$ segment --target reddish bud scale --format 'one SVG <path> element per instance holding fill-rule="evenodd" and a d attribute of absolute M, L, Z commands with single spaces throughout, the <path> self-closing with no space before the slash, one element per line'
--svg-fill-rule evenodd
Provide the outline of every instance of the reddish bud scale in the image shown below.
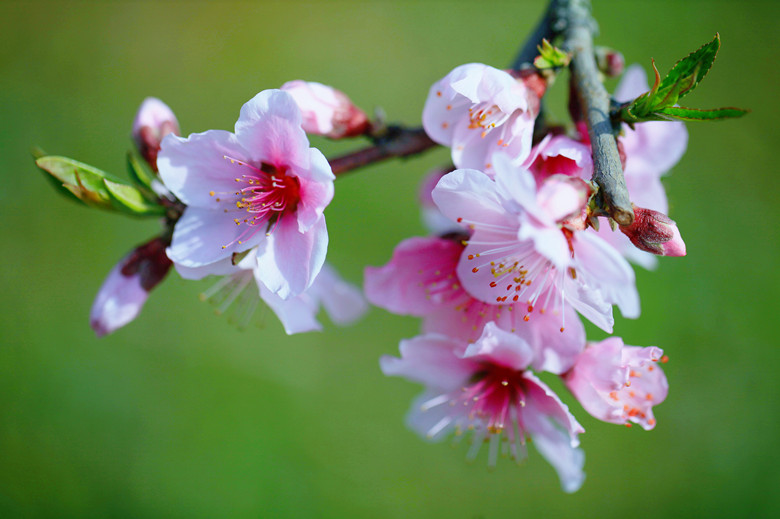
<path fill-rule="evenodd" d="M 162 281 L 170 269 L 172 263 L 166 254 L 166 248 L 170 244 L 169 240 L 158 237 L 145 244 L 138 247 L 127 257 L 121 267 L 120 271 L 123 276 L 128 277 L 139 276 L 140 280 L 140 284 L 143 289 L 149 292 L 158 284 Z"/>

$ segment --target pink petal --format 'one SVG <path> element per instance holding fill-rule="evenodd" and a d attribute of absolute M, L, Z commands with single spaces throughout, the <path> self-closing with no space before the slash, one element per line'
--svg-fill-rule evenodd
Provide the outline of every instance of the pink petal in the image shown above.
<path fill-rule="evenodd" d="M 141 286 L 141 279 L 139 275 L 126 276 L 121 273 L 124 262 L 127 258 L 123 258 L 110 272 L 100 288 L 92 307 L 90 314 L 90 324 L 98 337 L 106 335 L 134 320 L 141 310 L 148 296 L 148 291 Z"/>
<path fill-rule="evenodd" d="M 257 163 L 265 162 L 278 167 L 289 166 L 296 170 L 309 170 L 310 166 L 309 144 L 305 133 L 301 126 L 301 112 L 291 95 L 280 90 L 264 90 L 242 106 L 239 118 L 235 126 L 235 133 L 238 140 L 249 153 L 250 162 Z"/>
<path fill-rule="evenodd" d="M 619 102 L 627 102 L 632 100 L 642 94 L 649 91 L 649 87 L 646 74 L 643 68 L 637 64 L 633 64 L 627 68 L 614 93 L 615 99 Z"/>
<path fill-rule="evenodd" d="M 433 190 L 432 195 L 434 201 L 445 216 L 467 228 L 473 222 L 490 225 L 508 226 L 512 219 L 503 208 L 497 192 L 496 184 L 486 175 L 480 171 L 474 170 L 460 169 L 452 172 L 444 176 Z"/>
<path fill-rule="evenodd" d="M 521 371 L 527 368 L 533 360 L 533 351 L 530 345 L 519 336 L 498 328 L 494 322 L 489 322 L 485 326 L 482 336 L 475 342 L 469 345 L 463 354 L 463 358 L 468 358 L 477 361 L 487 362 Z"/>
<path fill-rule="evenodd" d="M 300 294 L 312 284 L 323 265 L 327 249 L 328 237 L 325 219 L 321 217 L 305 234 L 299 231 L 297 221 L 293 218 L 282 218 L 267 238 L 265 250 L 258 252 L 258 277 L 263 284 L 283 299 Z"/>
<path fill-rule="evenodd" d="M 193 268 L 209 266 L 211 270 L 205 271 L 205 275 L 222 273 L 225 266 L 216 263 L 229 257 L 235 252 L 247 250 L 254 247 L 266 239 L 266 235 L 262 230 L 242 239 L 243 234 L 246 230 L 246 226 L 237 226 L 230 216 L 218 211 L 214 211 L 193 206 L 188 206 L 176 224 L 171 245 L 168 249 L 168 256 L 175 263 L 184 267 Z M 242 243 L 237 243 L 240 238 Z"/>
<path fill-rule="evenodd" d="M 470 360 L 459 358 L 458 354 L 463 351 L 463 342 L 441 335 L 429 334 L 401 341 L 400 345 L 401 359 L 384 355 L 380 360 L 380 366 L 384 374 L 388 376 L 402 376 L 430 387 L 447 391 L 458 387 L 468 380 L 478 368 L 478 364 Z"/>
<path fill-rule="evenodd" d="M 211 130 L 198 134 L 191 134 L 187 139 L 170 134 L 163 139 L 157 161 L 159 172 L 165 186 L 183 202 L 189 206 L 212 208 L 216 207 L 215 197 L 209 193 L 232 193 L 236 190 L 235 173 L 225 156 L 246 161 L 248 154 L 232 133 L 219 130 Z"/>

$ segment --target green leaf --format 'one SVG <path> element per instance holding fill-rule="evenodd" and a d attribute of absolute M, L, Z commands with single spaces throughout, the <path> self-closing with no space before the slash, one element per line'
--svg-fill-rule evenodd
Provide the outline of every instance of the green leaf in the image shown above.
<path fill-rule="evenodd" d="M 112 176 L 101 170 L 66 157 L 56 156 L 41 156 L 36 161 L 36 165 L 48 174 L 49 178 L 57 185 L 58 190 L 69 198 L 75 198 L 88 205 L 106 210 L 116 211 L 137 216 L 154 215 L 164 214 L 164 207 L 147 201 L 140 190 Z"/>
<path fill-rule="evenodd" d="M 720 47 L 720 35 L 716 33 L 714 39 L 679 61 L 675 65 L 661 83 L 658 89 L 659 94 L 672 94 L 673 100 L 668 100 L 667 105 L 674 105 L 678 99 L 683 97 L 692 91 L 706 75 L 710 69 L 716 57 Z"/>
<path fill-rule="evenodd" d="M 661 119 L 676 119 L 692 121 L 711 120 L 718 120 L 741 117 L 750 112 L 747 110 L 730 107 L 705 110 L 682 107 L 667 107 L 657 113 Z"/>
<path fill-rule="evenodd" d="M 127 184 L 115 182 L 107 179 L 102 179 L 114 207 L 119 211 L 139 216 L 162 215 L 166 209 L 163 206 L 149 203 L 139 189 Z"/>
<path fill-rule="evenodd" d="M 45 156 L 36 159 L 36 165 L 48 173 L 71 193 L 82 201 L 90 205 L 106 209 L 111 207 L 110 198 L 108 191 L 103 183 L 103 179 L 109 177 L 107 173 L 88 165 L 66 157 L 56 156 Z"/>
<path fill-rule="evenodd" d="M 134 152 L 128 152 L 127 157 L 127 167 L 131 179 L 139 188 L 141 192 L 148 201 L 155 202 L 160 198 L 153 192 L 152 183 L 156 179 L 154 175 L 139 158 Z"/>

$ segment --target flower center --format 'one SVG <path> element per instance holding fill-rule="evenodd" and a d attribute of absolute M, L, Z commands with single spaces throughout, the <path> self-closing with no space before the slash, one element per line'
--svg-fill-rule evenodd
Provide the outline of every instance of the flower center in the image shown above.
<path fill-rule="evenodd" d="M 488 131 L 501 125 L 508 120 L 511 114 L 507 114 L 503 112 L 495 105 L 488 102 L 478 103 L 469 108 L 469 129 L 483 129 L 482 137 L 484 137 Z"/>
<path fill-rule="evenodd" d="M 480 419 L 486 422 L 487 429 L 490 433 L 497 434 L 501 433 L 507 425 L 511 425 L 512 411 L 525 406 L 525 394 L 521 372 L 501 366 L 491 364 L 486 366 L 485 371 L 478 372 L 472 379 L 473 383 L 462 388 L 462 392 L 457 399 L 463 407 L 469 407 L 469 419 Z"/>
<path fill-rule="evenodd" d="M 236 219 L 237 224 L 245 223 L 249 225 L 258 225 L 266 223 L 275 223 L 284 215 L 295 211 L 300 197 L 300 185 L 298 179 L 285 174 L 286 167 L 281 168 L 262 162 L 260 169 L 252 168 L 255 174 L 247 174 L 235 178 L 236 182 L 243 186 L 237 193 L 240 197 L 236 202 L 236 208 L 245 210 L 248 214 L 244 219 Z"/>

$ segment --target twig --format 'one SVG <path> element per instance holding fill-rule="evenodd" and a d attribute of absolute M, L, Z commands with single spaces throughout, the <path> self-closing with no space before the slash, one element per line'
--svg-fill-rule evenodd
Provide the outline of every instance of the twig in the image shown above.
<path fill-rule="evenodd" d="M 421 153 L 436 146 L 435 142 L 430 139 L 422 128 L 414 128 L 410 129 L 397 126 L 391 126 L 387 128 L 387 133 L 381 137 L 376 139 L 374 145 L 329 160 L 333 173 L 338 176 L 360 167 L 392 158 L 402 158 Z"/>
<path fill-rule="evenodd" d="M 566 18 L 566 27 L 564 31 L 564 48 L 573 54 L 571 66 L 575 87 L 586 121 L 591 142 L 594 166 L 593 180 L 599 187 L 600 205 L 617 223 L 624 226 L 632 223 L 634 219 L 633 209 L 629 198 L 610 117 L 610 97 L 599 79 L 598 70 L 595 60 L 592 40 L 595 30 L 595 24 L 590 13 L 590 6 L 588 0 L 569 0 L 562 11 Z"/>

